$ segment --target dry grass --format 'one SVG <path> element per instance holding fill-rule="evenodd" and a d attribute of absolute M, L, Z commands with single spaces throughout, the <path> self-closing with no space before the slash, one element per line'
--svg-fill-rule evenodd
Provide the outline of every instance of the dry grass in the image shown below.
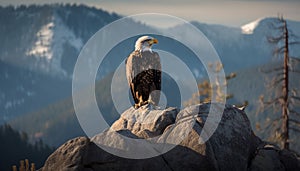
<path fill-rule="evenodd" d="M 22 160 L 20 162 L 19 171 L 33 171 L 37 170 L 35 168 L 35 164 L 33 163 L 32 162 L 30 167 L 29 162 L 29 160 L 27 159 L 24 160 L 26 161 Z M 15 164 L 13 167 L 12 165 L 12 170 L 14 171 L 18 171 L 17 167 Z"/>

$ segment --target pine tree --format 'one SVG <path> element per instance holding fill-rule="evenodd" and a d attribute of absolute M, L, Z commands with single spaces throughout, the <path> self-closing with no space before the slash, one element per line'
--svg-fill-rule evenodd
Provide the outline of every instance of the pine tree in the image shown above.
<path fill-rule="evenodd" d="M 211 101 L 213 95 L 217 96 L 216 97 L 216 101 L 219 102 L 223 102 L 225 98 L 226 100 L 232 98 L 233 96 L 233 94 L 223 94 L 221 90 L 222 88 L 227 86 L 228 80 L 229 80 L 236 77 L 236 73 L 231 73 L 225 77 L 226 81 L 224 82 L 219 82 L 221 81 L 217 78 L 216 80 L 212 80 L 211 84 L 208 80 L 205 80 L 198 84 L 198 89 L 199 91 L 193 94 L 191 98 L 185 102 L 184 101 L 184 106 L 188 106 L 197 104 L 202 103 L 206 103 Z M 223 65 L 220 63 L 214 63 L 216 64 L 211 64 L 208 66 L 209 72 L 219 73 L 223 68 Z M 246 101 L 244 105 L 246 104 L 247 103 Z"/>

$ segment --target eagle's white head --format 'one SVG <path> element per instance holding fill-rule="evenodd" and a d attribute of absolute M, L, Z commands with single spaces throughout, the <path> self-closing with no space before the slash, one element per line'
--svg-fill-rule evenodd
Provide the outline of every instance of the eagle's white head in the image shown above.
<path fill-rule="evenodd" d="M 151 48 L 153 44 L 157 44 L 158 42 L 158 40 L 150 36 L 144 36 L 140 37 L 136 42 L 135 45 L 135 50 L 138 51 L 152 51 Z"/>

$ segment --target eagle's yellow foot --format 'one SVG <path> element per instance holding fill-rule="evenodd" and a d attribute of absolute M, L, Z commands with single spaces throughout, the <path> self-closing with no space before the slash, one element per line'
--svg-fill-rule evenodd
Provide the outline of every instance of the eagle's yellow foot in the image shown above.
<path fill-rule="evenodd" d="M 154 106 L 156 105 L 155 102 L 150 99 L 148 99 L 147 103 Z"/>
<path fill-rule="evenodd" d="M 137 109 L 142 106 L 148 104 L 148 101 L 143 101 L 145 102 L 141 101 L 139 103 L 134 105 L 134 108 Z"/>
<path fill-rule="evenodd" d="M 139 98 L 139 102 L 134 105 L 134 108 L 137 109 L 143 105 L 143 101 L 142 96 L 137 96 L 139 95 L 137 91 L 136 93 L 136 96 L 140 97 Z"/>
<path fill-rule="evenodd" d="M 157 108 L 156 103 L 150 99 L 148 99 L 147 103 L 149 104 L 149 108 L 150 110 L 155 109 Z"/>
<path fill-rule="evenodd" d="M 136 109 L 137 109 L 141 106 L 139 104 L 135 104 L 134 107 Z"/>

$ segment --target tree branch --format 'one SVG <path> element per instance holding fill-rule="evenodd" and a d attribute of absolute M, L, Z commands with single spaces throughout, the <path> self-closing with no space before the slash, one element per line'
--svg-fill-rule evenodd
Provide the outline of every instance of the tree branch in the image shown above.
<path fill-rule="evenodd" d="M 292 104 L 294 107 L 298 107 L 300 105 L 300 101 L 298 101 L 294 99 L 289 98 L 289 101 L 290 105 L 289 103 L 290 107 Z"/>
<path fill-rule="evenodd" d="M 296 41 L 294 42 L 289 42 L 289 45 L 295 45 L 300 44 L 300 42 Z"/>
<path fill-rule="evenodd" d="M 279 85 L 280 87 L 280 84 L 279 84 L 270 84 L 270 83 L 265 86 L 269 89 L 277 89 Z"/>
<path fill-rule="evenodd" d="M 291 70 L 289 71 L 296 73 L 300 73 L 300 70 L 289 69 Z"/>
<path fill-rule="evenodd" d="M 299 36 L 295 34 L 294 34 L 293 30 L 289 30 L 290 35 L 289 33 L 290 36 L 288 37 L 299 38 Z"/>
<path fill-rule="evenodd" d="M 279 48 L 275 48 L 274 52 L 273 50 L 273 55 L 275 55 L 283 53 L 283 52 L 285 48 L 285 46 L 283 46 Z"/>
<path fill-rule="evenodd" d="M 291 96 L 290 98 L 297 100 L 299 100 L 300 102 L 300 97 L 296 96 Z"/>
<path fill-rule="evenodd" d="M 290 127 L 289 129 L 298 133 L 300 133 L 300 130 L 296 128 Z"/>
<path fill-rule="evenodd" d="M 259 69 L 259 71 L 267 74 L 272 72 L 283 71 L 283 67 L 279 67 L 277 68 L 273 68 L 269 70 L 265 70 L 262 68 Z"/>
<path fill-rule="evenodd" d="M 289 110 L 290 113 L 295 114 L 300 116 L 300 112 L 299 114 L 298 112 L 293 110 Z"/>
<path fill-rule="evenodd" d="M 282 72 L 279 73 L 278 74 L 277 72 L 276 77 L 279 77 L 285 74 Z"/>
<path fill-rule="evenodd" d="M 294 61 L 300 62 L 300 59 L 298 57 L 290 56 L 291 61 L 292 60 L 296 60 Z"/>
<path fill-rule="evenodd" d="M 278 37 L 270 37 L 272 36 L 267 37 L 268 42 L 271 43 L 276 44 L 277 43 L 285 37 L 282 35 Z"/>
<path fill-rule="evenodd" d="M 293 119 L 289 119 L 290 122 L 300 126 L 300 121 Z"/>
<path fill-rule="evenodd" d="M 263 124 L 267 125 L 265 127 L 266 130 L 275 129 L 275 130 L 280 129 L 279 122 L 281 118 L 280 116 L 279 118 L 278 118 L 271 120 L 271 119 Z"/>
<path fill-rule="evenodd" d="M 272 84 L 277 84 L 285 80 L 283 79 L 285 78 L 281 78 L 279 79 L 274 79 L 276 80 L 272 81 Z"/>
<path fill-rule="evenodd" d="M 278 103 L 278 101 L 283 97 L 278 97 L 274 99 L 273 99 L 270 101 L 264 101 L 264 104 L 268 104 L 267 105 L 271 104 Z"/>
<path fill-rule="evenodd" d="M 292 90 L 291 88 L 291 92 L 293 96 L 297 96 L 297 89 L 293 88 Z"/>
<path fill-rule="evenodd" d="M 273 28 L 271 29 L 283 29 L 284 27 L 284 25 L 277 26 L 276 27 L 274 23 L 269 23 L 269 26 Z M 279 19 L 278 20 L 278 23 L 276 24 L 281 24 L 284 22 Z"/>

